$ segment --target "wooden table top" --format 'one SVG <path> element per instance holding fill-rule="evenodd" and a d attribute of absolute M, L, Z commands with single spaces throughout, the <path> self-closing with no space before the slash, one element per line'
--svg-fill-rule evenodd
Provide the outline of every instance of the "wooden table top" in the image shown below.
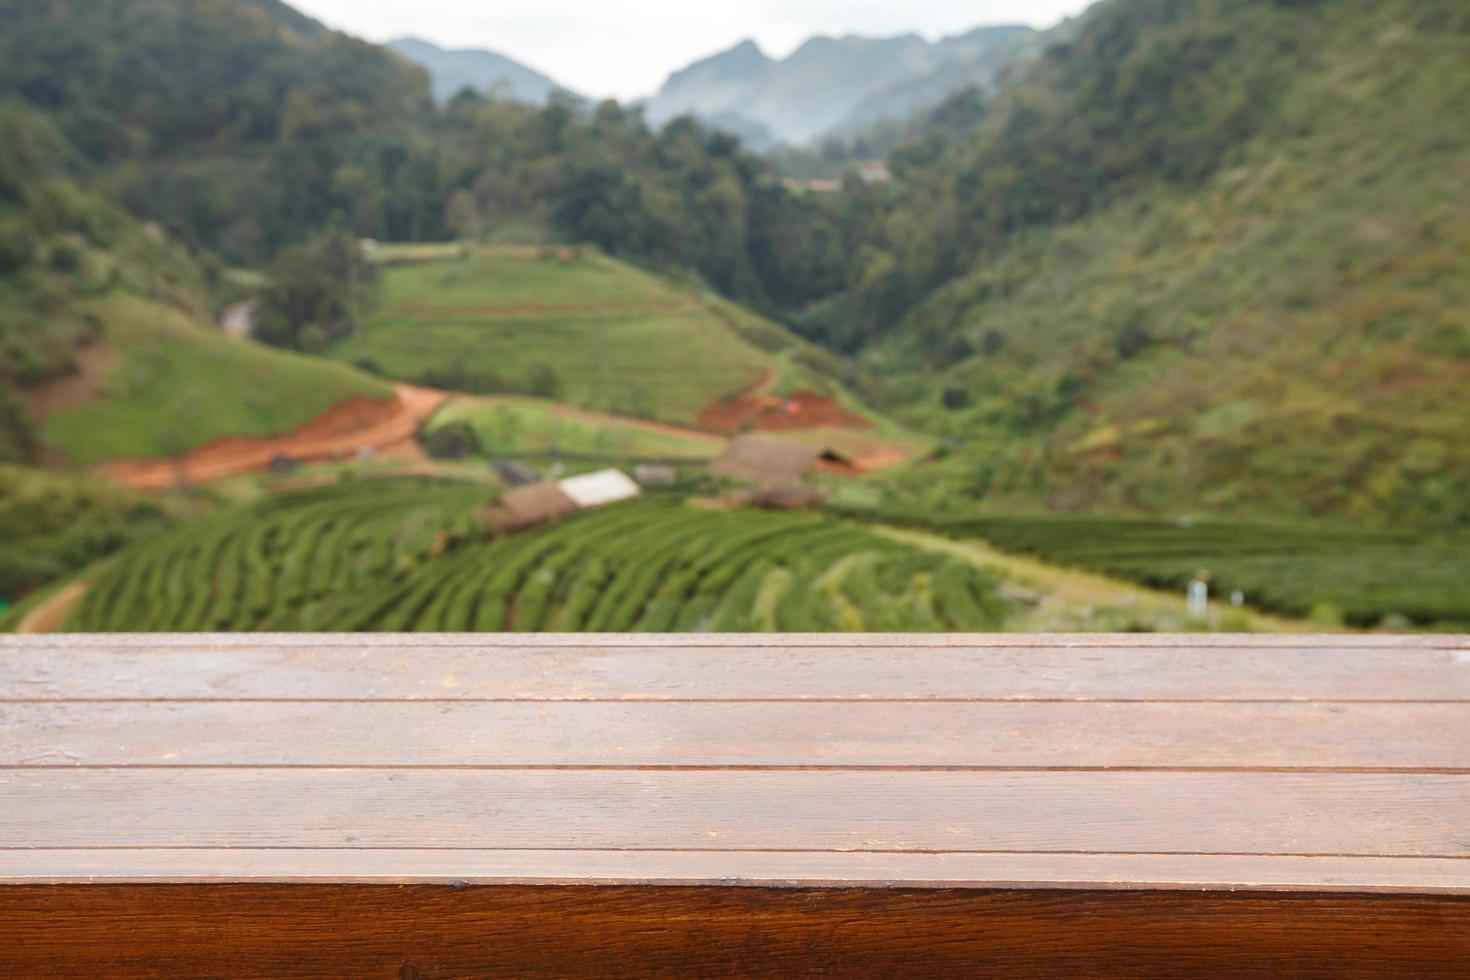
<path fill-rule="evenodd" d="M 194 636 L 10 637 L 0 645 L 0 883 L 386 883 L 538 885 L 730 884 L 803 887 L 1106 889 L 1470 895 L 1470 638 L 1445 636 Z"/>

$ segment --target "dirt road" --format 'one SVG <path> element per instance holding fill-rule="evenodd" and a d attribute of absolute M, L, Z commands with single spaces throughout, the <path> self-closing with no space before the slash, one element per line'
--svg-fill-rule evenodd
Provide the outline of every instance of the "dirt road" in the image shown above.
<path fill-rule="evenodd" d="M 15 632 L 22 634 L 44 634 L 58 632 L 71 611 L 86 594 L 92 583 L 87 580 L 77 580 L 67 585 L 48 597 L 23 617 Z"/>
<path fill-rule="evenodd" d="M 419 427 L 450 396 L 446 393 L 398 383 L 393 399 L 379 400 L 358 397 L 341 404 L 297 430 L 280 436 L 255 438 L 231 437 L 214 441 L 176 458 L 118 460 L 104 465 L 100 470 L 115 481 L 140 489 L 164 489 L 190 483 L 201 483 L 249 472 L 266 471 L 279 456 L 303 462 L 353 458 L 366 449 L 376 454 L 394 454 L 412 442 Z"/>

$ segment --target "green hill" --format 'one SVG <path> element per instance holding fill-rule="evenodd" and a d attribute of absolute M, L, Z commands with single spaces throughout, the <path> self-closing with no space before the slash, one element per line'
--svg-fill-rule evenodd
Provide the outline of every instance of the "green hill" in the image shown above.
<path fill-rule="evenodd" d="M 392 386 L 349 367 L 232 338 L 196 318 L 148 301 L 121 297 L 92 304 L 90 311 L 103 325 L 102 346 L 116 354 L 115 361 L 100 382 L 95 396 L 45 416 L 40 423 L 43 441 L 75 465 L 89 465 L 124 457 L 152 457 L 178 454 L 224 436 L 269 436 L 293 430 L 356 395 L 391 398 Z"/>
<path fill-rule="evenodd" d="M 48 120 L 15 106 L 0 106 L 0 351 L 0 461 L 50 460 L 86 465 L 117 457 L 168 455 L 226 435 L 264 435 L 292 429 L 354 394 L 389 396 L 389 385 L 349 368 L 231 339 L 212 326 L 208 267 L 153 226 L 144 226 L 74 181 L 64 171 L 69 148 Z"/>
<path fill-rule="evenodd" d="M 894 159 L 901 188 L 872 225 L 856 292 L 826 308 L 832 323 L 868 321 L 865 362 L 898 383 L 912 419 L 954 440 L 956 455 L 940 469 L 913 473 L 913 486 L 938 489 L 937 473 L 949 473 L 948 492 L 1002 506 L 1318 516 L 1436 525 L 1470 524 L 1470 233 L 1470 7 L 1448 0 L 1311 2 L 1111 0 L 1092 11 L 1072 44 L 1057 49 L 965 127 L 934 128 Z"/>
<path fill-rule="evenodd" d="M 259 261 L 325 223 L 374 208 L 386 188 L 420 179 L 405 166 L 420 120 L 433 112 L 426 74 L 381 47 L 335 33 L 276 0 L 0 0 L 0 98 L 18 98 L 52 117 L 111 196 L 189 242 L 204 243 L 234 261 Z M 435 223 L 441 209 L 426 202 L 417 211 L 404 204 L 375 220 L 411 225 Z"/>
<path fill-rule="evenodd" d="M 384 268 L 379 308 L 354 334 L 330 347 L 329 355 L 385 376 L 463 392 L 531 394 L 585 408 L 688 424 L 711 404 L 762 385 L 779 394 L 807 390 L 836 395 L 841 361 L 748 311 L 635 268 L 590 248 L 476 247 L 446 255 L 436 247 L 407 251 L 428 256 L 424 261 L 391 261 L 406 254 L 390 246 L 382 250 L 389 260 Z"/>

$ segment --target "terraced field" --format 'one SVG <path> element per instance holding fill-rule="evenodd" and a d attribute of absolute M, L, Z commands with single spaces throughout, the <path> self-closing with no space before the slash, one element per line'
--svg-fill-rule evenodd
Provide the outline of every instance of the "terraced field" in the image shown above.
<path fill-rule="evenodd" d="M 755 314 L 629 266 L 592 249 L 547 249 L 485 245 L 474 250 L 411 252 L 384 262 L 381 308 L 353 335 L 332 346 L 329 356 L 368 368 L 384 376 L 441 389 L 483 394 L 533 394 L 585 408 L 683 424 L 693 423 L 704 408 L 768 382 L 777 390 L 834 392 L 828 356 Z"/>
<path fill-rule="evenodd" d="M 1030 516 L 937 520 L 926 515 L 868 514 L 867 518 L 934 529 L 955 537 L 985 539 L 1000 548 L 1169 590 L 1181 590 L 1198 575 L 1208 576 L 1214 594 L 1227 596 L 1238 589 L 1251 606 L 1287 616 L 1314 618 L 1325 625 L 1470 628 L 1470 539 L 1463 535 L 1434 535 L 1363 531 L 1311 526 L 1093 516 Z"/>
<path fill-rule="evenodd" d="M 464 426 L 474 433 L 480 452 L 489 457 L 537 458 L 564 455 L 608 460 L 643 459 L 706 460 L 721 452 L 725 444 L 724 438 L 694 430 L 591 412 L 528 396 L 497 396 L 481 398 L 458 398 L 438 411 L 426 426 L 427 436 L 448 427 Z"/>
<path fill-rule="evenodd" d="M 356 631 L 924 631 L 996 629 L 1007 612 L 994 580 L 971 564 L 880 537 L 858 525 L 809 514 L 702 510 L 674 500 L 648 499 L 587 514 L 532 532 L 492 542 L 479 536 L 472 515 L 488 495 L 483 485 L 402 480 L 363 481 L 280 496 L 219 519 L 194 524 L 123 553 L 98 579 L 66 625 L 82 631 L 329 630 Z"/>

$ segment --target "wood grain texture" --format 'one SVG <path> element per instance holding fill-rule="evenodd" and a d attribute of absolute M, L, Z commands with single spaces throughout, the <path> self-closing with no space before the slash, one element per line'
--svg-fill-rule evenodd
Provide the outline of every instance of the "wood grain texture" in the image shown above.
<path fill-rule="evenodd" d="M 0 703 L 0 766 L 390 766 L 571 767 L 1113 768 L 1406 770 L 1470 772 L 1470 704 L 1228 703 L 660 703 L 354 703 Z"/>
<path fill-rule="evenodd" d="M 824 974 L 876 976 L 1169 976 L 1198 974 L 1376 977 L 1389 973 L 1458 978 L 1470 953 L 1470 899 L 1449 897 L 1381 897 L 1129 892 L 828 890 L 742 888 L 326 886 L 52 886 L 51 890 L 0 887 L 0 969 L 10 975 L 384 977 L 417 978 L 524 975 L 587 976 L 781 976 Z"/>
<path fill-rule="evenodd" d="M 1272 648 L 1250 645 L 1208 646 L 1006 646 L 968 645 L 937 647 L 827 645 L 804 648 L 757 646 L 683 647 L 650 642 L 644 645 L 525 646 L 523 637 L 420 646 L 416 638 L 353 643 L 328 640 L 171 637 L 161 646 L 115 645 L 116 637 L 79 637 L 62 644 L 54 639 L 13 647 L 0 655 L 0 699 L 552 700 L 1059 700 L 1470 701 L 1470 653 L 1465 650 L 1347 645 L 1324 641 L 1318 646 Z"/>
<path fill-rule="evenodd" d="M 285 847 L 908 851 L 1266 854 L 1470 857 L 1470 776 L 1261 773 L 1017 772 L 648 771 L 237 769 L 0 770 L 0 796 L 21 805 L 0 809 L 0 841 L 11 847 Z"/>
<path fill-rule="evenodd" d="M 432 648 L 595 649 L 660 647 L 682 649 L 808 649 L 865 647 L 907 649 L 1001 647 L 1028 647 L 1054 649 L 1170 648 L 1175 649 L 1247 648 L 1262 649 L 1470 649 L 1470 634 L 1241 634 L 1219 633 L 1159 634 L 1134 633 L 1112 634 L 1066 633 L 1062 634 L 824 633 L 690 634 L 620 633 L 538 634 L 396 633 L 298 634 L 282 633 L 162 634 L 117 633 L 111 634 L 54 634 L 31 636 L 0 635 L 0 648 L 51 647 L 71 648 L 80 643 L 117 648 L 152 649 L 187 649 L 310 644 L 359 649 L 382 647 Z"/>
<path fill-rule="evenodd" d="M 1470 975 L 1470 638 L 1390 636 L 237 636 L 0 637 L 0 974 L 111 976 L 860 975 Z"/>
<path fill-rule="evenodd" d="M 617 885 L 737 887 L 992 889 L 1285 891 L 1324 894 L 1434 894 L 1470 896 L 1470 860 L 1441 858 L 1317 857 L 1262 855 L 805 851 L 621 850 L 367 849 L 346 846 L 302 849 L 211 848 L 41 849 L 6 851 L 0 885 L 103 883 L 199 884 L 204 883 L 335 883 L 477 885 Z"/>

